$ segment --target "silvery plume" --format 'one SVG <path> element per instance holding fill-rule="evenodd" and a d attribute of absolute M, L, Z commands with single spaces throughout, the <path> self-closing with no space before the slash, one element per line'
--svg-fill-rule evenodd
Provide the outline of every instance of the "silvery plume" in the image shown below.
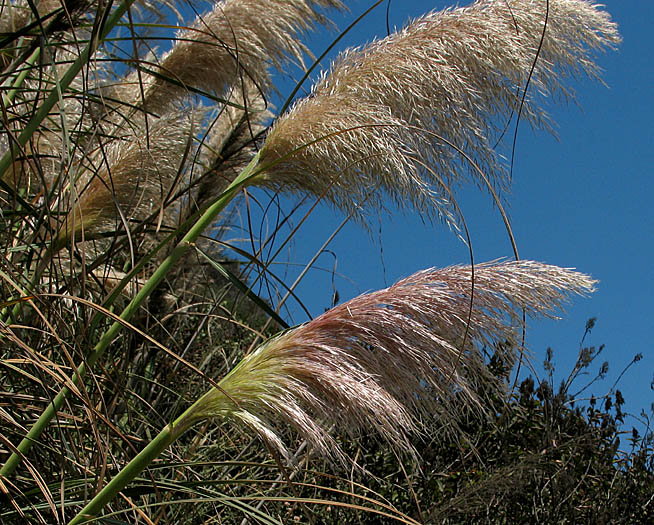
<path fill-rule="evenodd" d="M 362 219 L 367 210 L 383 208 L 387 195 L 401 208 L 413 207 L 429 218 L 451 213 L 454 187 L 471 174 L 477 184 L 501 190 L 507 185 L 506 173 L 494 144 L 501 138 L 511 117 L 519 112 L 535 126 L 549 127 L 549 120 L 539 104 L 539 98 L 572 98 L 573 92 L 562 82 L 566 77 L 584 74 L 597 78 L 598 69 L 592 58 L 594 53 L 614 46 L 620 41 L 617 29 L 607 13 L 585 0 L 480 0 L 467 7 L 432 12 L 409 23 L 404 29 L 369 45 L 344 52 L 313 88 L 309 96 L 299 102 L 275 122 L 262 149 L 260 164 L 268 168 L 259 184 L 281 191 L 309 192 L 328 201 L 344 211 Z M 523 107 L 520 103 L 529 78 L 530 82 Z"/>

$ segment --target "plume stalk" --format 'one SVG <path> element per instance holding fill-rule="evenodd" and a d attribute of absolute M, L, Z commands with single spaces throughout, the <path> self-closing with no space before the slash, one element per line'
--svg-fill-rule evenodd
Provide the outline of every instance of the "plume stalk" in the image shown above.
<path fill-rule="evenodd" d="M 272 338 L 246 357 L 214 387 L 165 428 L 88 503 L 69 524 L 75 525 L 95 516 L 164 450 L 196 423 L 208 419 L 227 420 L 250 427 L 288 459 L 289 455 L 280 431 L 280 422 L 292 426 L 327 458 L 339 462 L 347 459 L 326 427 L 331 426 L 350 433 L 372 428 L 400 453 L 415 454 L 409 435 L 420 430 L 420 418 L 439 419 L 446 425 L 455 422 L 457 410 L 464 406 L 474 406 L 484 411 L 476 396 L 476 382 L 482 381 L 484 386 L 502 388 L 488 372 L 480 350 L 486 342 L 510 340 L 519 321 L 515 309 L 523 309 L 532 316 L 553 314 L 570 294 L 585 294 L 593 291 L 595 281 L 582 273 L 534 262 L 520 261 L 479 265 L 474 268 L 474 298 L 471 302 L 472 267 L 460 266 L 419 272 L 386 289 L 357 297 L 328 311 L 310 322 Z"/>
<path fill-rule="evenodd" d="M 182 427 L 207 418 L 227 418 L 250 426 L 283 454 L 288 455 L 280 431 L 280 421 L 292 426 L 319 451 L 334 460 L 344 460 L 342 452 L 325 427 L 331 423 L 344 432 L 353 432 L 373 429 L 400 453 L 415 453 L 408 436 L 420 429 L 420 420 L 440 420 L 444 427 L 453 423 L 463 406 L 473 407 L 483 414 L 483 406 L 476 395 L 481 385 L 502 390 L 502 385 L 487 369 L 482 349 L 506 342 L 508 348 L 520 348 L 515 342 L 516 329 L 522 324 L 522 308 L 531 316 L 553 316 L 570 294 L 587 294 L 593 291 L 595 283 L 590 277 L 572 270 L 530 261 L 494 262 L 475 266 L 474 270 L 468 265 L 421 271 L 385 289 L 357 297 L 330 310 L 310 322 L 285 332 L 265 343 L 245 358 L 211 390 L 186 412 Z"/>

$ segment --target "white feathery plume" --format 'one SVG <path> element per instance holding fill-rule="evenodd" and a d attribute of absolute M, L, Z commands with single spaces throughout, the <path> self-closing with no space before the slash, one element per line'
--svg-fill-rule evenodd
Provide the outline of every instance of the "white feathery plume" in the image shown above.
<path fill-rule="evenodd" d="M 495 388 L 502 388 L 487 370 L 481 349 L 486 346 L 513 340 L 523 318 L 515 313 L 525 310 L 529 316 L 552 315 L 570 294 L 585 294 L 593 291 L 594 281 L 582 273 L 534 262 L 489 262 L 474 267 L 474 297 L 471 305 L 471 266 L 456 266 L 419 272 L 386 289 L 357 297 L 328 311 L 315 319 L 269 340 L 244 359 L 210 391 L 197 401 L 189 411 L 184 426 L 202 419 L 226 417 L 249 425 L 285 454 L 286 450 L 279 432 L 280 422 L 290 425 L 320 451 L 333 459 L 342 459 L 342 452 L 324 427 L 333 423 L 341 430 L 354 432 L 372 428 L 385 440 L 399 451 L 413 453 L 408 434 L 420 429 L 419 420 L 439 418 L 444 425 L 453 422 L 462 405 L 475 406 L 483 412 L 475 394 L 477 381 Z"/>
<path fill-rule="evenodd" d="M 181 86 L 173 84 L 162 78 L 151 78 L 146 81 L 144 107 L 149 111 L 160 112 L 185 95 L 187 86 L 209 92 L 223 93 L 230 85 L 239 85 L 241 77 L 251 79 L 262 91 L 271 88 L 268 70 L 270 66 L 278 68 L 289 59 L 302 64 L 303 54 L 309 52 L 299 40 L 301 33 L 311 28 L 317 23 L 328 23 L 320 11 L 329 8 L 344 9 L 343 3 L 337 0 L 226 0 L 217 3 L 211 12 L 198 18 L 190 28 L 180 32 L 173 48 L 162 58 L 157 69 L 160 74 L 179 82 Z M 127 80 L 133 85 L 131 102 L 137 103 L 140 99 L 137 78 L 133 73 Z"/>
<path fill-rule="evenodd" d="M 450 200 L 450 189 L 469 172 L 479 175 L 470 165 L 474 162 L 491 182 L 500 189 L 507 183 L 494 145 L 512 114 L 517 113 L 530 70 L 535 65 L 522 115 L 535 125 L 547 126 L 547 118 L 531 94 L 573 96 L 572 92 L 561 83 L 562 78 L 583 73 L 595 78 L 599 70 L 591 58 L 594 52 L 615 46 L 620 41 L 617 29 L 608 14 L 586 0 L 480 0 L 467 7 L 433 12 L 411 22 L 405 29 L 367 46 L 344 52 L 308 96 L 275 122 L 261 151 L 261 165 L 270 167 L 260 183 L 281 191 L 307 191 L 327 198 L 335 206 L 361 218 L 363 208 L 381 208 L 385 194 L 391 197 L 399 207 L 413 207 L 432 217 L 443 212 L 443 204 Z"/>
<path fill-rule="evenodd" d="M 69 212 L 54 244 L 54 249 L 58 250 L 73 238 L 78 239 L 83 235 L 89 238 L 100 232 L 114 230 L 121 215 L 127 219 L 142 219 L 158 210 L 181 169 L 192 127 L 191 119 L 172 112 L 161 118 L 150 118 L 147 134 L 145 127 L 134 122 L 134 128 L 124 131 L 95 153 L 92 160 L 96 164 L 81 176 L 77 186 L 83 185 L 78 197 Z M 88 174 L 93 174 L 89 181 Z"/>

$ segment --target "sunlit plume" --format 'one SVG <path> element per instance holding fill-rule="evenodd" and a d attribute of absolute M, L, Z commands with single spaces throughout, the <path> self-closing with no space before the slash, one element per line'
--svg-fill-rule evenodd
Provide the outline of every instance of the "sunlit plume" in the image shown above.
<path fill-rule="evenodd" d="M 474 267 L 474 293 L 471 307 L 472 268 L 467 266 L 425 270 L 400 281 L 386 289 L 357 297 L 328 311 L 310 322 L 271 339 L 245 358 L 212 390 L 200 399 L 188 413 L 187 425 L 201 419 L 226 417 L 249 425 L 283 453 L 287 451 L 280 435 L 280 421 L 289 424 L 320 451 L 333 459 L 342 459 L 342 452 L 326 428 L 332 424 L 346 433 L 373 428 L 380 437 L 400 452 L 413 453 L 408 435 L 420 428 L 420 420 L 440 420 L 444 426 L 453 421 L 464 406 L 473 406 L 482 413 L 484 408 L 477 398 L 478 385 L 499 389 L 503 386 L 488 372 L 482 349 L 498 342 L 512 343 L 522 322 L 522 308 L 531 316 L 551 316 L 570 294 L 585 294 L 593 291 L 595 281 L 579 272 L 534 262 L 490 262 Z"/>
<path fill-rule="evenodd" d="M 188 87 L 222 95 L 228 87 L 240 85 L 242 79 L 249 79 L 262 90 L 267 91 L 271 86 L 269 67 L 279 68 L 290 61 L 303 65 L 303 56 L 309 52 L 298 38 L 302 33 L 318 24 L 328 23 L 321 13 L 325 8 L 344 8 L 340 0 L 226 0 L 216 3 L 211 13 L 199 16 L 190 28 L 180 31 L 173 47 L 157 64 L 144 64 L 140 82 L 145 77 L 143 106 L 150 111 L 161 112 L 188 93 Z M 127 81 L 131 84 L 131 100 L 136 103 L 141 100 L 141 89 L 138 75 L 132 74 Z M 157 76 L 146 75 L 148 68 L 156 70 Z M 128 96 L 129 91 L 124 90 L 124 96 Z"/>
<path fill-rule="evenodd" d="M 261 183 L 280 191 L 309 192 L 358 217 L 385 206 L 387 196 L 401 208 L 415 208 L 428 218 L 451 212 L 451 191 L 470 174 L 478 185 L 490 184 L 501 190 L 508 182 L 495 143 L 502 138 L 508 121 L 521 110 L 521 116 L 534 125 L 547 128 L 551 125 L 538 100 L 546 97 L 569 98 L 574 93 L 562 82 L 567 76 L 585 74 L 595 78 L 599 71 L 592 58 L 594 53 L 619 43 L 616 25 L 596 6 L 584 0 L 481 0 L 468 7 L 434 12 L 413 21 L 404 29 L 372 44 L 344 52 L 313 88 L 311 93 L 275 122 L 262 150 L 261 165 L 269 167 Z M 520 103 L 529 78 L 530 82 L 524 106 Z"/>

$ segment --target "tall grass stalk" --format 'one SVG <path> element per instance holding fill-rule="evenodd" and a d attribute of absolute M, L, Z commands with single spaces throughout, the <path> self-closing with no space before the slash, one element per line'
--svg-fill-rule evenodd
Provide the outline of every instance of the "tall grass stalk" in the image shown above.
<path fill-rule="evenodd" d="M 69 525 L 77 525 L 89 521 L 93 521 L 106 505 L 112 501 L 120 491 L 124 488 L 183 433 L 189 428 L 185 424 L 185 413 L 175 421 L 167 426 L 136 456 L 122 469 L 120 473 L 112 478 L 73 519 L 69 521 Z"/>
<path fill-rule="evenodd" d="M 241 188 L 257 175 L 258 156 L 255 156 L 248 166 L 233 182 L 218 200 L 208 207 L 201 217 L 188 231 L 177 245 L 164 260 L 123 311 L 120 315 L 121 320 L 129 321 L 164 278 L 170 270 L 189 250 L 197 239 L 215 220 L 217 216 L 233 198 Z M 0 470 L 0 475 L 9 476 L 19 464 L 22 458 L 37 441 L 61 408 L 71 392 L 70 388 L 64 387 L 51 402 Z M 101 357 L 123 327 L 123 323 L 116 321 L 103 334 L 91 352 L 79 366 L 72 379 L 73 384 L 77 385 Z"/>
<path fill-rule="evenodd" d="M 493 383 L 486 371 L 481 349 L 490 341 L 513 339 L 518 317 L 513 310 L 523 307 L 531 316 L 552 315 L 569 294 L 586 294 L 593 291 L 595 281 L 577 272 L 528 261 L 482 264 L 475 267 L 475 299 L 470 313 L 469 284 L 473 268 L 464 266 L 425 270 L 400 281 L 389 288 L 355 298 L 332 309 L 306 324 L 272 338 L 246 357 L 212 388 L 158 435 L 104 487 L 70 523 L 77 524 L 92 518 L 179 436 L 198 422 L 209 419 L 225 419 L 250 426 L 268 443 L 289 457 L 279 433 L 275 431 L 279 419 L 294 427 L 318 450 L 331 459 L 343 462 L 345 458 L 321 420 L 325 420 L 347 432 L 372 428 L 400 454 L 416 454 L 407 435 L 419 431 L 421 419 L 441 417 L 448 425 L 454 420 L 453 413 L 470 404 L 483 413 L 483 404 L 475 396 L 474 382 Z M 469 333 L 472 344 L 466 343 L 465 333 Z"/>

